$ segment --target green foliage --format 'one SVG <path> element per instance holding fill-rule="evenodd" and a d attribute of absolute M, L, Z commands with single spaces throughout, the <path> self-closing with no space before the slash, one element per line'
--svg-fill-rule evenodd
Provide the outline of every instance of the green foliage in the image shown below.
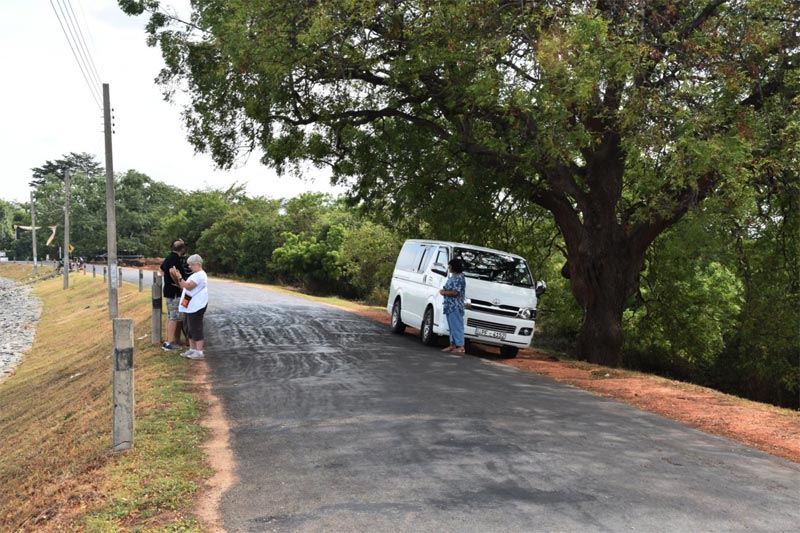
<path fill-rule="evenodd" d="M 302 282 L 307 289 L 313 292 L 327 292 L 339 287 L 343 272 L 340 249 L 343 242 L 346 231 L 344 227 L 338 224 L 330 227 L 320 237 L 307 235 L 304 231 L 298 234 L 288 233 L 283 233 L 284 244 L 273 251 L 272 260 L 282 279 L 289 282 Z"/>
<path fill-rule="evenodd" d="M 134 170 L 129 170 L 119 178 L 115 190 L 117 204 L 117 245 L 119 250 L 128 250 L 150 256 L 163 253 L 164 245 L 157 237 L 162 219 L 170 213 L 183 194 L 179 189 L 154 180 L 147 176 Z"/>
<path fill-rule="evenodd" d="M 159 240 L 164 248 L 168 250 L 169 244 L 178 239 L 182 239 L 187 245 L 192 253 L 198 251 L 197 244 L 203 232 L 212 227 L 214 223 L 224 218 L 232 207 L 244 201 L 245 197 L 243 186 L 234 185 L 225 190 L 215 190 L 193 191 L 180 197 L 172 211 L 164 216 L 160 227 Z"/>
<path fill-rule="evenodd" d="M 689 367 L 696 373 L 705 371 L 714 364 L 735 330 L 742 303 L 742 286 L 735 274 L 716 261 L 698 266 L 686 257 L 683 262 L 677 264 L 659 263 L 658 274 L 648 273 L 656 282 L 642 289 L 642 296 L 646 304 L 638 309 L 627 309 L 625 316 L 630 350 L 646 354 L 650 357 L 663 357 L 671 360 L 672 366 L 678 369 Z M 696 379 L 704 375 L 691 375 Z"/>
<path fill-rule="evenodd" d="M 232 274 L 251 279 L 260 280 L 268 279 L 267 265 L 271 251 L 278 246 L 281 228 L 279 209 L 281 204 L 278 200 L 254 199 L 232 207 L 223 218 L 218 220 L 200 236 L 197 246 L 206 259 L 206 265 L 208 269 L 215 272 Z"/>
<path fill-rule="evenodd" d="M 385 305 L 388 298 L 388 292 L 395 263 L 403 242 L 398 235 L 386 227 L 367 221 L 360 226 L 348 232 L 342 242 L 341 259 L 343 266 L 343 274 L 352 286 L 357 296 L 375 305 Z"/>
<path fill-rule="evenodd" d="M 38 188 L 47 183 L 55 181 L 63 181 L 66 170 L 70 170 L 71 174 L 79 174 L 96 177 L 103 175 L 104 170 L 101 164 L 97 162 L 92 154 L 72 152 L 64 155 L 61 159 L 52 161 L 48 160 L 40 167 L 36 167 L 32 169 L 33 180 L 29 183 L 33 188 Z"/>
<path fill-rule="evenodd" d="M 263 161 L 281 171 L 299 169 L 303 160 L 332 167 L 335 179 L 351 184 L 351 196 L 394 215 L 394 223 L 450 238 L 471 233 L 471 225 L 482 228 L 498 206 L 536 204 L 551 213 L 563 239 L 573 295 L 586 312 L 578 348 L 580 356 L 617 365 L 622 339 L 618 334 L 626 301 L 637 292 L 646 250 L 654 240 L 700 202 L 725 190 L 742 188 L 753 168 L 762 166 L 776 154 L 773 141 L 791 126 L 780 117 L 789 115 L 800 90 L 798 79 L 800 36 L 794 29 L 800 21 L 784 0 L 745 0 L 738 2 L 501 2 L 494 0 L 439 2 L 356 2 L 345 0 L 305 3 L 282 0 L 200 0 L 194 3 L 193 26 L 173 24 L 151 3 L 150 43 L 159 45 L 167 65 L 159 78 L 168 96 L 181 83 L 190 89 L 185 116 L 191 142 L 225 168 L 243 151 L 263 150 Z M 130 14 L 142 14 L 145 4 L 126 0 L 119 3 Z"/>
<path fill-rule="evenodd" d="M 18 207 L 11 203 L 0 200 L 0 250 L 7 251 L 12 247 L 14 239 L 13 221 L 14 213 L 18 208 Z"/>

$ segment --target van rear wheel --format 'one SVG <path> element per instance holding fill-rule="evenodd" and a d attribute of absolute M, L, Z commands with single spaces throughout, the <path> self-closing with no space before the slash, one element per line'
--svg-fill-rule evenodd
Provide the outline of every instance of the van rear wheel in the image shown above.
<path fill-rule="evenodd" d="M 433 327 L 434 327 L 433 310 L 430 306 L 425 311 L 420 331 L 420 337 L 423 344 L 429 346 L 435 345 L 438 337 L 434 334 Z"/>
<path fill-rule="evenodd" d="M 501 357 L 506 358 L 514 358 L 518 355 L 519 348 L 512 346 L 504 345 L 500 347 L 500 353 Z"/>
<path fill-rule="evenodd" d="M 391 332 L 398 334 L 403 333 L 406 327 L 406 325 L 402 322 L 401 317 L 401 302 L 399 298 L 395 302 L 392 308 L 391 321 Z"/>

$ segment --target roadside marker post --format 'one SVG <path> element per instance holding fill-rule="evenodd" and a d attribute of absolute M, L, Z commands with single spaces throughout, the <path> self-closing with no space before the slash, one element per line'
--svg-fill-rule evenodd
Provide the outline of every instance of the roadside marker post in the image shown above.
<path fill-rule="evenodd" d="M 162 299 L 162 278 L 157 272 L 153 272 L 152 297 L 152 310 L 151 323 L 152 335 L 151 340 L 153 345 L 161 345 L 162 329 L 162 308 L 163 304 Z"/>
<path fill-rule="evenodd" d="M 113 319 L 113 340 L 114 348 L 113 359 L 114 363 L 113 372 L 113 451 L 123 451 L 132 448 L 134 441 L 134 337 L 133 319 Z"/>
<path fill-rule="evenodd" d="M 143 292 L 143 270 L 141 269 L 139 269 L 139 292 Z"/>

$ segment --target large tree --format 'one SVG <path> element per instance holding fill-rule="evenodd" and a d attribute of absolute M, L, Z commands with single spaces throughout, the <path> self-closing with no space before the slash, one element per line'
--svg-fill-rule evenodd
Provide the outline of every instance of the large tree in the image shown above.
<path fill-rule="evenodd" d="M 36 167 L 32 169 L 32 180 L 28 183 L 33 187 L 38 188 L 47 183 L 53 181 L 63 180 L 65 171 L 69 169 L 72 174 L 80 173 L 92 177 L 102 177 L 104 170 L 101 164 L 96 161 L 94 155 L 86 153 L 80 153 L 70 152 L 61 158 L 52 161 L 48 160 L 40 167 Z"/>
<path fill-rule="evenodd" d="M 655 238 L 706 197 L 743 186 L 753 174 L 782 174 L 782 162 L 774 158 L 764 165 L 777 138 L 798 132 L 784 125 L 797 119 L 799 20 L 796 3 L 783 0 L 473 0 L 431 1 L 325 0 L 194 0 L 191 19 L 183 22 L 161 10 L 156 0 L 118 2 L 130 15 L 150 11 L 150 43 L 160 45 L 167 65 L 158 78 L 168 95 L 183 87 L 191 96 L 185 114 L 190 140 L 226 168 L 244 151 L 262 150 L 264 162 L 282 171 L 306 160 L 331 166 L 335 179 L 351 184 L 355 197 L 396 205 L 407 211 L 435 203 L 448 210 L 448 192 L 466 189 L 486 196 L 486 211 L 498 207 L 487 199 L 501 197 L 539 205 L 550 211 L 564 238 L 567 262 L 563 270 L 585 315 L 577 345 L 580 357 L 596 362 L 619 365 L 622 340 L 621 318 L 627 301 L 637 293 L 646 251 Z"/>

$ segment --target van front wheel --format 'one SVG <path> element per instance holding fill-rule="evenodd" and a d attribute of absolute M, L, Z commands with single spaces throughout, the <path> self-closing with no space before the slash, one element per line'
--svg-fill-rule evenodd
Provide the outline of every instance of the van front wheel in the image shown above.
<path fill-rule="evenodd" d="M 406 325 L 402 322 L 401 317 L 401 302 L 399 298 L 395 302 L 392 308 L 391 321 L 391 332 L 398 334 L 403 333 L 406 327 Z"/>
<path fill-rule="evenodd" d="M 518 355 L 519 348 L 512 346 L 504 345 L 500 347 L 500 353 L 501 357 L 506 358 L 514 358 Z"/>
<path fill-rule="evenodd" d="M 433 310 L 432 308 L 428 307 L 425 312 L 420 330 L 420 334 L 421 340 L 424 345 L 431 346 L 435 344 L 437 340 L 433 330 L 434 325 Z"/>

